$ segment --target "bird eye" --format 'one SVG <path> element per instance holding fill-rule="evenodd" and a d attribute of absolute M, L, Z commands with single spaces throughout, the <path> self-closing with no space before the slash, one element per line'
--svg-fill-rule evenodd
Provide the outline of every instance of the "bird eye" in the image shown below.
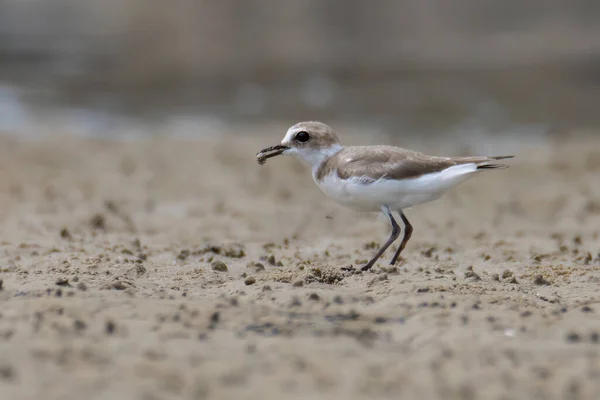
<path fill-rule="evenodd" d="M 295 136 L 295 140 L 296 140 L 303 143 L 308 142 L 310 138 L 310 135 L 305 131 L 299 131 Z"/>

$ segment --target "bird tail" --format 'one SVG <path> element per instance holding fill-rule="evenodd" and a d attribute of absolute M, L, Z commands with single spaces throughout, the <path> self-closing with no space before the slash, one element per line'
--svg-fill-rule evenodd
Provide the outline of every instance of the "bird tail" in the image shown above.
<path fill-rule="evenodd" d="M 484 164 L 480 165 L 477 165 L 477 170 L 492 169 L 504 169 L 509 167 L 508 165 L 502 164 Z"/>
<path fill-rule="evenodd" d="M 509 156 L 499 156 L 487 157 L 486 159 L 482 160 L 478 163 L 477 164 L 477 170 L 494 169 L 501 169 L 508 168 L 509 166 L 505 164 L 493 164 L 487 163 L 491 160 L 496 160 L 509 159 L 515 157 L 511 155 Z"/>

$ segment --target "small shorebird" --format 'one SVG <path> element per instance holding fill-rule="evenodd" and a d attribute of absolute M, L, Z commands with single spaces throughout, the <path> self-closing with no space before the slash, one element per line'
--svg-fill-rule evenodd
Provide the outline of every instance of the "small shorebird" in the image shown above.
<path fill-rule="evenodd" d="M 344 206 L 359 211 L 382 211 L 390 220 L 392 231 L 390 237 L 369 262 L 362 267 L 363 271 L 369 270 L 387 249 L 400 236 L 400 228 L 391 212 L 397 211 L 404 224 L 404 236 L 398 249 L 391 260 L 390 265 L 394 265 L 412 235 L 413 228 L 402 210 L 412 206 L 438 199 L 449 189 L 474 176 L 476 172 L 492 169 L 506 168 L 508 165 L 493 163 L 493 161 L 510 158 L 514 156 L 476 157 L 437 157 L 393 146 L 359 146 L 345 147 L 341 145 L 338 135 L 331 127 L 323 123 L 310 121 L 297 123 L 288 130 L 281 144 L 262 149 L 257 155 L 257 160 L 262 166 L 267 159 L 281 154 L 294 156 L 311 168 L 314 181 L 325 194 Z"/>

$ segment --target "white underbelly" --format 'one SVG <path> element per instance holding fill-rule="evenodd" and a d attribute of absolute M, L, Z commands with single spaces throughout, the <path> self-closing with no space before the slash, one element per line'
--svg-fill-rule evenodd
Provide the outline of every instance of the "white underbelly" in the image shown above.
<path fill-rule="evenodd" d="M 476 164 L 464 164 L 462 165 L 454 166 L 442 171 L 425 175 L 415 178 L 400 180 L 385 179 L 373 180 L 357 178 L 352 178 L 345 180 L 340 179 L 335 172 L 326 177 L 322 181 L 317 183 L 323 192 L 337 202 L 349 208 L 361 211 L 379 211 L 382 205 L 387 205 L 393 210 L 400 210 L 437 199 L 444 194 L 447 190 L 471 177 L 477 169 Z"/>

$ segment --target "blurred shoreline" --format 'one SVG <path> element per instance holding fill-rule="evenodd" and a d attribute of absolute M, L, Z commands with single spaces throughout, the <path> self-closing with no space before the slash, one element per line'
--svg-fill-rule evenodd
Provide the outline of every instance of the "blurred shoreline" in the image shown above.
<path fill-rule="evenodd" d="M 98 114 L 152 121 L 182 114 L 236 122 L 259 123 L 270 120 L 291 121 L 311 119 L 357 121 L 381 126 L 391 131 L 416 131 L 426 135 L 460 126 L 475 118 L 484 126 L 494 127 L 500 118 L 504 124 L 519 126 L 544 124 L 554 131 L 600 126 L 596 104 L 600 94 L 600 7 L 597 2 L 559 0 L 550 4 L 542 0 L 481 3 L 475 0 L 444 1 L 382 0 L 375 5 L 357 0 L 286 2 L 259 0 L 213 2 L 138 0 L 104 2 L 57 0 L 19 2 L 6 0 L 0 2 L 0 113 L 6 126 L 11 118 L 10 104 L 65 110 L 67 114 Z"/>

